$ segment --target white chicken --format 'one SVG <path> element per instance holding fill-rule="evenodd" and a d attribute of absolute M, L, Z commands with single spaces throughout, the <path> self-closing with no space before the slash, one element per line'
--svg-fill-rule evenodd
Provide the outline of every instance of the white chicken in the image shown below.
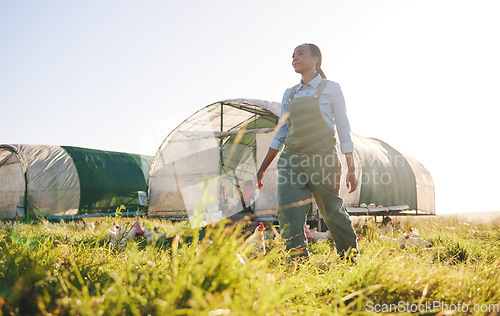
<path fill-rule="evenodd" d="M 90 222 L 88 223 L 87 224 L 87 228 L 92 231 L 94 231 L 96 226 L 94 222 Z"/>
<path fill-rule="evenodd" d="M 167 233 L 163 233 L 159 231 L 159 227 L 154 227 L 152 231 L 147 227 L 145 227 L 143 233 L 144 231 L 143 235 L 146 239 L 148 243 L 155 242 L 159 240 L 162 236 L 165 237 Z"/>
<path fill-rule="evenodd" d="M 333 238 L 330 232 L 331 231 L 322 232 L 318 232 L 316 227 L 315 227 L 309 231 L 312 238 L 311 240 L 314 242 L 324 241 L 329 240 L 333 240 Z"/>
<path fill-rule="evenodd" d="M 403 231 L 403 227 L 400 221 L 398 221 L 395 226 L 394 229 L 395 227 L 396 231 Z"/>
<path fill-rule="evenodd" d="M 78 228 L 80 230 L 85 230 L 86 226 L 84 221 L 82 219 L 80 222 L 79 220 L 76 224 L 76 228 Z"/>
<path fill-rule="evenodd" d="M 385 242 L 395 243 L 393 244 L 399 243 L 400 247 L 401 248 L 405 248 L 406 236 L 407 235 L 404 235 L 400 238 L 399 239 L 393 238 L 383 235 L 379 235 L 380 239 L 381 239 Z"/>
<path fill-rule="evenodd" d="M 392 242 L 396 242 L 399 240 L 394 238 L 393 238 L 385 236 L 386 235 L 379 235 L 379 238 L 383 240 L 383 241 Z"/>
<path fill-rule="evenodd" d="M 416 238 L 420 237 L 418 230 L 416 228 L 412 228 L 410 225 L 409 230 L 409 236 L 412 237 L 416 237 Z"/>
<path fill-rule="evenodd" d="M 66 222 L 62 220 L 61 221 L 60 225 L 63 227 L 70 229 L 72 229 L 76 228 L 76 223 L 74 221 Z"/>
<path fill-rule="evenodd" d="M 6 220 L 2 220 L 0 223 L 0 229 L 5 229 L 7 230 L 12 228 L 14 224 L 14 222 L 12 221 Z"/>
<path fill-rule="evenodd" d="M 245 248 L 248 245 L 252 244 L 254 245 L 254 249 L 252 253 L 256 253 L 260 252 L 264 254 L 264 256 L 266 252 L 264 234 L 265 228 L 262 222 L 259 222 L 259 224 L 256 228 L 254 232 L 250 237 L 245 240 L 244 244 Z"/>
<path fill-rule="evenodd" d="M 124 239 L 125 233 L 126 233 L 124 228 L 114 222 L 113 225 L 112 229 L 108 229 L 108 236 L 110 240 L 111 243 L 121 248 L 125 247 L 125 246 L 127 242 L 125 238 Z"/>
<path fill-rule="evenodd" d="M 385 234 L 389 234 L 392 235 L 393 233 L 393 223 L 391 219 L 390 223 L 389 221 L 386 226 L 382 228 L 377 228 L 378 231 Z"/>
<path fill-rule="evenodd" d="M 146 226 L 143 230 L 143 235 L 145 239 L 146 237 L 147 242 L 150 243 L 153 241 L 153 234 L 151 230 L 147 227 Z"/>
<path fill-rule="evenodd" d="M 433 243 L 425 240 L 421 238 L 412 237 L 408 234 L 404 233 L 403 236 L 399 239 L 401 248 L 405 248 L 407 245 L 411 247 L 426 247 L 428 248 L 433 246 Z"/>
<path fill-rule="evenodd" d="M 433 246 L 434 244 L 431 242 L 429 242 L 421 238 L 412 237 L 410 236 L 407 240 L 407 244 L 412 247 L 424 247 L 428 248 Z"/>
<path fill-rule="evenodd" d="M 425 240 L 421 238 L 417 238 L 409 236 L 409 234 L 405 233 L 398 239 L 392 238 L 383 235 L 379 235 L 380 239 L 387 242 L 391 242 L 395 243 L 398 242 L 400 246 L 400 248 L 405 248 L 406 246 L 415 247 L 432 247 L 433 243 L 425 241 Z"/>

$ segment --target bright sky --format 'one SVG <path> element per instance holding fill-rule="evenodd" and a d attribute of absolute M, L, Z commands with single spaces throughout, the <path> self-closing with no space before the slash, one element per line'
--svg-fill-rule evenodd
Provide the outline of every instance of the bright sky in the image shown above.
<path fill-rule="evenodd" d="M 422 163 L 432 173 L 436 188 L 436 208 L 438 213 L 500 210 L 494 199 L 499 188 L 500 170 L 497 163 L 500 152 L 496 139 L 500 136 L 498 118 L 500 103 L 500 42 L 497 37 L 500 26 L 498 1 L 417 0 L 233 1 L 157 1 L 94 0 L 80 1 L 16 1 L 0 0 L 0 143 L 11 143 L 67 145 L 154 155 L 168 133 L 192 113 L 203 106 L 228 98 L 253 98 L 280 102 L 285 89 L 301 80 L 290 65 L 293 48 L 304 42 L 316 43 L 323 52 L 323 69 L 330 80 L 340 83 L 344 94 L 352 131 L 360 135 L 379 138 L 407 152 Z"/>

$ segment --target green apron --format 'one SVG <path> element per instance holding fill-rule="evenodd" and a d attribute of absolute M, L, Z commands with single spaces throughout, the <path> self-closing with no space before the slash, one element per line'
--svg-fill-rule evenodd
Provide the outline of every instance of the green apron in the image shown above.
<path fill-rule="evenodd" d="M 278 160 L 278 200 L 279 206 L 278 215 L 282 236 L 286 241 L 286 250 L 292 250 L 292 256 L 309 256 L 304 230 L 306 214 L 311 210 L 311 200 L 313 195 L 320 212 L 334 240 L 338 254 L 342 256 L 350 249 L 357 252 L 357 238 L 350 219 L 343 205 L 343 200 L 339 195 L 341 171 L 341 163 L 336 150 L 336 138 L 322 116 L 319 104 L 319 96 L 328 81 L 323 79 L 313 96 L 308 96 L 291 99 L 299 86 L 294 86 L 287 104 L 289 131 L 284 143 L 285 147 Z"/>

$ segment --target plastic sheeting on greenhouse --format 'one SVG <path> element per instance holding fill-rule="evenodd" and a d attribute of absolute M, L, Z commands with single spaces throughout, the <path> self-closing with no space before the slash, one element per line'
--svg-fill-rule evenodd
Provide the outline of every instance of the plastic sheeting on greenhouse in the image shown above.
<path fill-rule="evenodd" d="M 156 154 L 151 166 L 149 183 L 150 191 L 149 216 L 161 218 L 189 218 L 195 226 L 212 222 L 246 211 L 258 214 L 276 214 L 278 206 L 277 197 L 277 156 L 268 168 L 263 181 L 264 187 L 260 190 L 254 189 L 252 181 L 267 152 L 279 119 L 280 103 L 246 99 L 233 99 L 217 102 L 206 106 L 189 117 L 168 135 Z M 434 214 L 434 186 L 431 175 L 421 164 L 382 141 L 374 138 L 364 137 L 351 133 L 355 149 L 356 174 L 361 183 L 355 192 L 348 194 L 346 185 L 342 185 L 340 194 L 350 213 L 368 213 L 371 207 L 378 210 L 415 210 L 429 214 Z M 347 166 L 344 154 L 338 154 L 344 170 Z M 340 144 L 337 137 L 337 153 L 341 153 Z M 340 183 L 345 184 L 345 169 Z"/>
<path fill-rule="evenodd" d="M 30 217 L 58 216 L 91 213 L 114 212 L 119 205 L 124 205 L 128 208 L 136 210 L 138 202 L 138 191 L 147 191 L 147 177 L 152 157 L 142 156 L 131 154 L 64 146 L 30 145 L 0 145 L 0 219 L 14 219 L 19 209 Z"/>

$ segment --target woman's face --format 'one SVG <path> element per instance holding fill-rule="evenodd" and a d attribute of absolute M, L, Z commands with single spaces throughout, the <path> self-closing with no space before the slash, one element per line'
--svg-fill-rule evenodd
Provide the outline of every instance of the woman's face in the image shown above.
<path fill-rule="evenodd" d="M 292 56 L 292 65 L 295 71 L 295 72 L 303 74 L 304 73 L 311 70 L 315 71 L 315 66 L 319 59 L 317 56 L 313 56 L 310 47 L 307 45 L 301 45 L 296 47 Z"/>

